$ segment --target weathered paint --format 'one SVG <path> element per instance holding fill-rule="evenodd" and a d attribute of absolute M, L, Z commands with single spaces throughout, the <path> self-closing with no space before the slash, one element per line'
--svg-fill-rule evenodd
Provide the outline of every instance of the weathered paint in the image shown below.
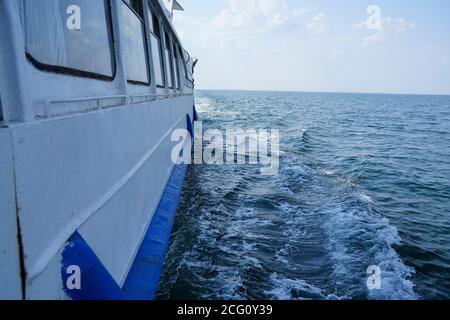
<path fill-rule="evenodd" d="M 18 239 L 17 216 L 14 193 L 14 179 L 13 156 L 11 138 L 9 129 L 0 129 L 0 289 L 0 300 L 9 299 L 22 299 L 22 286 L 19 254 Z"/>
<path fill-rule="evenodd" d="M 2 111 L 4 120 L 9 121 L 30 121 L 32 117 L 29 88 L 27 84 L 27 68 L 25 62 L 25 54 L 22 53 L 25 46 L 23 37 L 21 31 L 20 19 L 17 13 L 18 7 L 18 1 L 0 1 L 0 90 L 2 94 Z"/>

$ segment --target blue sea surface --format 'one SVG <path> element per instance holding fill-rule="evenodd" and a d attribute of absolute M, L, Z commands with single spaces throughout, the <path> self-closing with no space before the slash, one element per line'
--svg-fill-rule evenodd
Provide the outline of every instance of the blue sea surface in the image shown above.
<path fill-rule="evenodd" d="M 190 166 L 159 291 L 159 299 L 450 299 L 450 96 L 442 96 L 220 91 L 198 91 L 195 99 L 205 129 L 225 129 L 229 127 L 268 129 L 279 129 L 281 133 L 281 156 L 279 173 L 274 176 L 262 176 L 258 167 L 249 165 L 208 166 L 204 165 Z M 367 285 L 367 268 L 373 264 L 381 268 L 381 290 L 370 290 Z"/>

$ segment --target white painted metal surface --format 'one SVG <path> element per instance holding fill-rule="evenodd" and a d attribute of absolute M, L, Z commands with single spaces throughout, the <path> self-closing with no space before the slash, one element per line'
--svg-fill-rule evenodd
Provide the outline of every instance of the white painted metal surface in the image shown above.
<path fill-rule="evenodd" d="M 25 263 L 28 274 L 27 289 L 32 291 L 36 280 L 44 273 L 53 259 L 58 255 L 68 238 L 78 229 L 97 254 L 118 283 L 123 283 L 128 270 L 160 198 L 173 167 L 170 156 L 173 145 L 170 140 L 170 134 L 174 128 L 186 128 L 186 114 L 192 115 L 193 96 L 184 96 L 154 102 L 51 120 L 47 120 L 13 127 L 17 176 L 17 197 L 20 208 L 20 217 L 26 258 Z"/>
<path fill-rule="evenodd" d="M 0 128 L 0 220 L 0 300 L 7 299 L 22 299 L 19 252 L 17 229 L 17 217 L 15 201 L 14 174 L 12 145 L 11 140 L 11 136 L 9 130 Z"/>
<path fill-rule="evenodd" d="M 184 85 L 179 91 L 156 87 L 153 67 L 150 72 L 152 82 L 148 87 L 128 83 L 122 55 L 122 47 L 117 16 L 122 0 L 111 0 L 115 43 L 116 75 L 112 82 L 83 78 L 38 70 L 26 57 L 23 50 L 25 46 L 16 0 L 0 0 L 0 90 L 4 121 L 0 136 L 0 298 L 22 299 L 22 286 L 17 217 L 19 222 L 23 247 L 25 297 L 29 299 L 65 299 L 61 281 L 61 253 L 67 240 L 75 231 L 79 231 L 117 282 L 123 284 L 174 166 L 170 158 L 173 145 L 169 137 L 174 129 L 186 128 L 186 114 L 193 118 L 193 89 Z M 160 22 L 161 29 L 163 25 L 173 27 L 166 15 Z M 148 40 L 149 64 L 152 65 L 152 43 Z M 152 5 L 161 6 L 161 0 L 154 0 Z M 165 56 L 162 61 L 168 67 Z M 148 11 L 144 10 L 148 22 Z"/>

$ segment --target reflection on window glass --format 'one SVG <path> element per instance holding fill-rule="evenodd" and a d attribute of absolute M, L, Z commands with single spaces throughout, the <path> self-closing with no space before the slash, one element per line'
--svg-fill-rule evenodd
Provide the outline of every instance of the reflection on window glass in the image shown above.
<path fill-rule="evenodd" d="M 143 18 L 143 13 L 142 8 L 143 10 L 142 1 L 142 0 L 124 0 L 138 15 L 141 18 Z"/>
<path fill-rule="evenodd" d="M 181 47 L 179 47 L 179 57 L 181 65 L 181 70 L 182 72 L 181 77 L 184 79 L 188 78 L 187 77 L 187 73 L 185 59 L 183 52 Z"/>
<path fill-rule="evenodd" d="M 155 77 L 156 85 L 160 86 L 164 86 L 163 70 L 162 65 L 161 53 L 161 49 L 162 49 L 160 41 L 152 34 L 151 36 L 152 46 L 152 54 L 155 72 Z"/>
<path fill-rule="evenodd" d="M 18 0 L 21 8 L 21 19 L 24 31 L 26 50 L 33 60 L 43 65 L 68 69 L 109 77 L 114 76 L 114 59 L 112 45 L 112 32 L 109 19 L 109 1 L 103 0 Z"/>
<path fill-rule="evenodd" d="M 148 64 L 147 57 L 147 49 L 145 39 L 145 27 L 142 19 L 129 7 L 123 2 L 121 2 L 122 6 L 121 11 L 121 38 L 123 42 L 124 57 L 126 66 L 126 70 L 129 81 L 148 84 L 149 82 Z"/>
<path fill-rule="evenodd" d="M 169 33 L 165 32 L 165 47 L 166 61 L 168 65 L 169 66 L 167 71 L 168 75 L 169 85 L 170 88 L 174 88 L 174 81 L 173 76 L 174 72 L 173 67 L 173 62 L 171 57 L 172 55 Z"/>
<path fill-rule="evenodd" d="M 177 48 L 174 43 L 173 48 L 173 53 L 175 69 L 175 82 L 177 86 L 177 89 L 179 89 L 181 88 L 179 75 L 180 73 L 180 68 L 178 59 Z"/>
<path fill-rule="evenodd" d="M 150 11 L 150 7 L 147 6 L 149 13 L 149 17 L 151 17 L 153 23 L 150 23 L 151 31 L 151 41 L 153 64 L 154 64 L 155 78 L 156 85 L 161 87 L 164 86 L 164 76 L 163 57 L 162 59 L 163 51 L 161 40 L 159 22 L 156 15 Z"/>

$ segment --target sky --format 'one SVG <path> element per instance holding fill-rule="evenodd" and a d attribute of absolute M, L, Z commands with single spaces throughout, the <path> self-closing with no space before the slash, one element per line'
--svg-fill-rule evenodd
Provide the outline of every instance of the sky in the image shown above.
<path fill-rule="evenodd" d="M 174 24 L 185 48 L 195 57 L 199 59 L 195 74 L 197 89 L 262 90 L 389 93 L 434 94 L 450 94 L 450 0 L 374 0 L 370 1 L 360 0 L 206 0 L 177 0 L 186 11 L 174 13 Z M 369 5 L 373 9 L 368 13 Z"/>

